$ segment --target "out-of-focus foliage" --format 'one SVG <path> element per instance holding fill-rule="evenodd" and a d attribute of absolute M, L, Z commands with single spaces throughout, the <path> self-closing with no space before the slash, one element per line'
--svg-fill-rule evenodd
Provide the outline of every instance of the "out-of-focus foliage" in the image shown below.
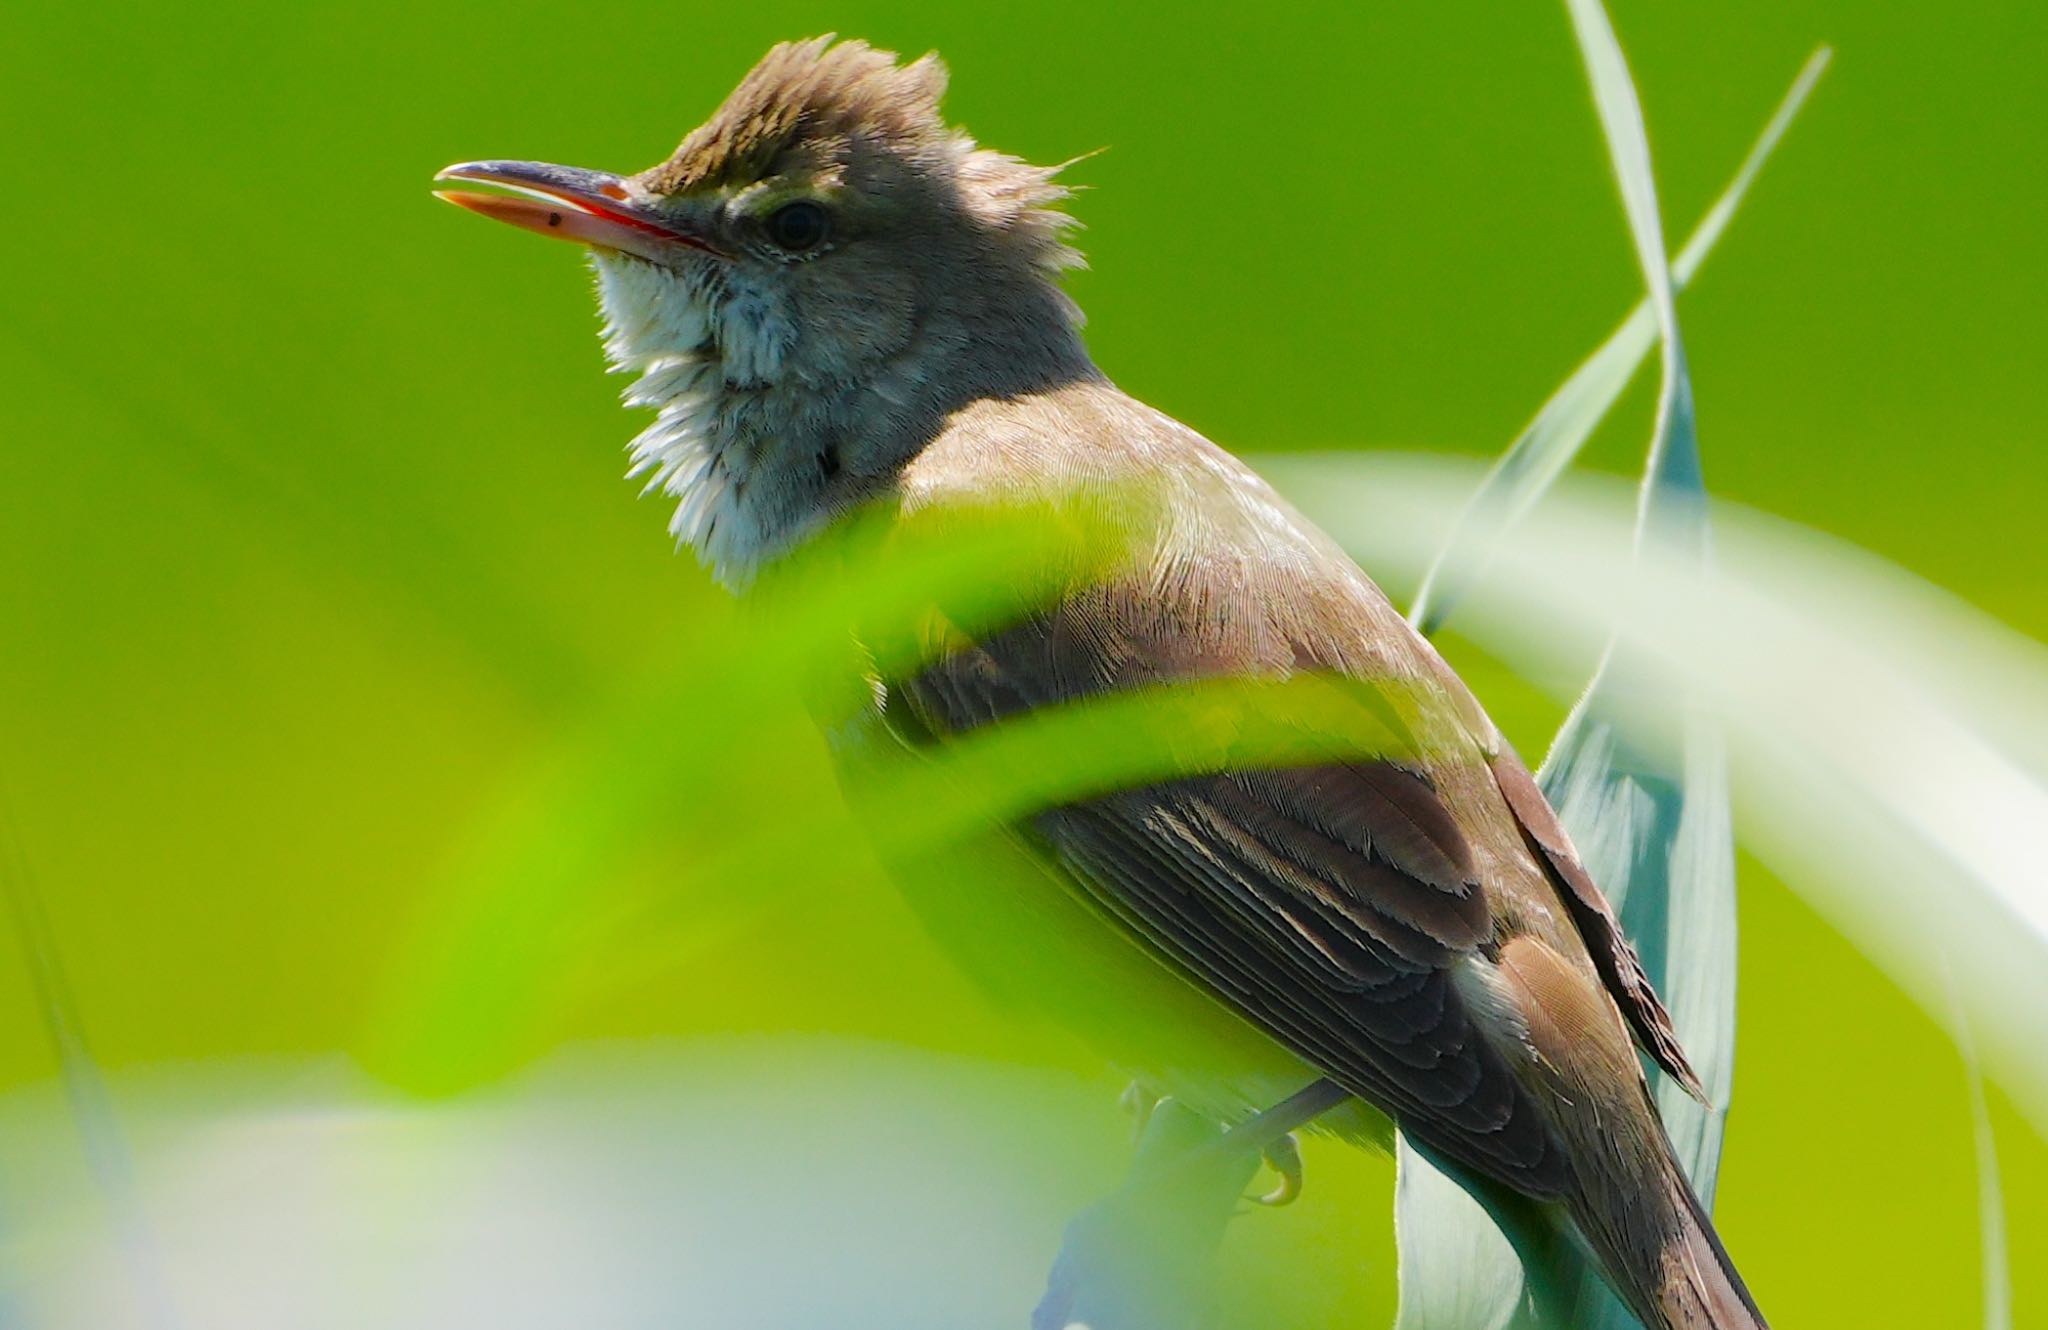
<path fill-rule="evenodd" d="M 995 631 L 1049 602 L 1059 587 L 1130 556 L 1105 503 L 925 513 L 891 531 L 864 516 L 824 534 L 750 593 L 749 613 L 717 642 L 676 662 L 657 688 L 617 721 L 586 735 L 570 757 L 509 791 L 432 896 L 441 903 L 380 1024 L 371 1067 L 406 1090 L 444 1093 L 476 1087 L 531 1056 L 535 1027 L 565 1000 L 564 977 L 629 943 L 651 911 L 673 901 L 757 917 L 787 891 L 815 898 L 844 892 L 863 847 L 909 872 L 937 856 L 951 869 L 962 844 L 1056 804 L 1179 776 L 1379 755 L 1416 758 L 1424 749 L 1402 717 L 1415 714 L 1414 683 L 1306 675 L 1286 680 L 1218 679 L 1148 688 L 1035 712 L 934 746 L 854 732 L 880 730 L 869 681 L 900 680 L 954 647 L 954 635 Z M 676 791 L 760 761 L 753 721 L 766 707 L 804 697 L 818 725 L 846 749 L 842 784 L 859 828 L 786 805 L 766 786 L 726 791 L 708 806 L 674 800 Z M 650 885 L 629 877 L 617 895 L 595 889 L 620 879 L 619 867 L 670 835 L 693 848 Z M 1021 989 L 1072 984 L 1070 957 L 1047 955 L 1005 980 Z M 971 851 L 957 877 L 937 887 L 968 900 L 992 891 Z"/>
<path fill-rule="evenodd" d="M 687 1302 L 714 1324 L 805 1326 L 915 1290 L 887 1323 L 955 1327 L 992 1302 L 1028 1308 L 1066 1215 L 1101 1192 L 1126 1155 L 1110 1075 L 1066 1037 L 993 1014 L 932 952 L 878 873 L 829 779 L 801 697 L 744 674 L 697 710 L 661 710 L 678 671 L 738 640 L 735 614 L 618 478 L 630 430 L 598 368 L 587 283 L 566 251 L 433 206 L 425 179 L 444 162 L 500 153 L 632 168 L 658 158 L 770 41 L 832 27 L 952 59 L 955 112 L 986 141 L 1048 161 L 1113 144 L 1074 171 L 1094 270 L 1075 279 L 1099 357 L 1121 383 L 1236 449 L 1428 448 L 1487 458 L 1638 295 L 1565 23 L 1554 7 L 1189 8 L 672 5 L 595 16 L 557 6 L 299 5 L 254 13 L 156 2 L 113 9 L 17 6 L 0 62 L 17 190 L 2 325 L 0 786 L 122 1121 L 176 1300 L 191 1324 L 558 1324 L 570 1310 L 620 1325 Z M 1805 51 L 1829 39 L 1841 66 L 1684 305 L 1717 492 L 1836 533 L 1929 576 L 2026 633 L 2048 634 L 2038 502 L 2048 470 L 2033 332 L 2047 275 L 2038 5 L 1620 5 L 1672 220 L 1699 215 Z M 1967 1081 L 1944 1034 L 1836 930 L 1745 859 L 1740 1079 L 1717 1214 L 1763 1304 L 1782 1325 L 1959 1323 L 1979 1277 Z M 452 1105 L 391 1101 L 345 1065 L 388 1056 L 450 905 L 495 854 L 553 897 L 606 910 L 490 1064 L 525 1068 Z M 128 1285 L 98 1258 L 99 1211 L 24 967 L 0 964 L 0 1076 L 0 1320 L 61 1308 L 98 1327 Z M 1393 1303 L 1387 1162 L 1312 1146 L 1303 1202 L 1232 1228 L 1222 1324 L 1386 1325 Z M 1506 641 L 1452 636 L 1445 647 L 1524 750 L 1539 751 L 1597 652 L 1604 625 L 1503 666 Z M 2048 1245 L 2048 1148 L 1992 1089 L 2014 1249 Z M 1476 477 L 1462 473 L 1379 523 L 1435 525 L 1362 550 L 1404 596 Z M 1586 454 L 1593 468 L 1634 472 L 1649 402 L 1632 396 Z M 1804 697 L 1834 698 L 1867 681 L 1853 651 L 1784 665 Z M 686 893 L 741 836 L 785 840 L 799 876 L 773 858 Z M 1737 758 L 1737 814 L 1791 872 L 1798 828 L 1747 801 Z M 2014 1323 L 2041 1325 L 2048 1289 L 2017 1262 Z M 1874 863 L 1867 886 L 1938 905 L 1944 878 L 1888 879 Z M 713 730 L 743 736 L 711 771 L 678 764 Z M 1594 586 L 1609 547 L 1552 551 Z M 2030 677 L 1990 651 L 1973 679 Z M 812 889 L 818 854 L 842 870 L 833 891 Z M 553 830 L 525 812 L 577 800 Z M 2005 743 L 2040 743 L 2022 712 Z"/>

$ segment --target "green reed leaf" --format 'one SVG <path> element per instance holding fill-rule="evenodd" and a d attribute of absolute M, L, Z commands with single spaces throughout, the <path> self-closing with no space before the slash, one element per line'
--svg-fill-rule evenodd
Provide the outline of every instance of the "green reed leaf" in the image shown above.
<path fill-rule="evenodd" d="M 1501 533 L 1518 521 L 1565 470 L 1618 399 L 1657 339 L 1656 315 L 1647 296 L 1550 397 L 1494 465 L 1467 505 L 1429 570 L 1410 616 L 1425 634 L 1437 631 L 1497 554 Z M 1718 242 L 1765 162 L 1769 159 L 1831 60 L 1831 50 L 1822 46 L 1809 57 L 1727 186 L 1702 218 L 1671 266 L 1675 289 L 1687 288 Z"/>

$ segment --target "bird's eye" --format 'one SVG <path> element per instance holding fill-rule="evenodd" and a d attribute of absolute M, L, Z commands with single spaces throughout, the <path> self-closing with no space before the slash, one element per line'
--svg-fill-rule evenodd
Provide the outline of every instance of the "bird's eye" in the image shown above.
<path fill-rule="evenodd" d="M 787 203 L 769 215 L 766 222 L 767 234 L 775 245 L 789 253 L 804 253 L 815 249 L 823 243 L 830 231 L 830 217 L 825 207 L 817 202 L 805 199 Z"/>

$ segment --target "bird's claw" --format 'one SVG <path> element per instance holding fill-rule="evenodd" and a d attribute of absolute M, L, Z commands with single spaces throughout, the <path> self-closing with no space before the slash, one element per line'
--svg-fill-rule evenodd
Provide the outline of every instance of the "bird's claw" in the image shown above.
<path fill-rule="evenodd" d="M 1289 1205 L 1300 1196 L 1303 1185 L 1303 1166 L 1296 1133 L 1290 1132 L 1273 1139 L 1263 1147 L 1261 1153 L 1264 1163 L 1279 1176 L 1279 1184 L 1270 1191 L 1253 1199 L 1259 1204 L 1275 1208 Z"/>

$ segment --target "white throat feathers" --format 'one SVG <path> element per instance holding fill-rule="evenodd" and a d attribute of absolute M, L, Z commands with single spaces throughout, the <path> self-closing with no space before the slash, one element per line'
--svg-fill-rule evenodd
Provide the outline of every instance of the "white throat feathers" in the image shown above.
<path fill-rule="evenodd" d="M 797 330 L 777 315 L 773 303 L 734 289 L 730 276 L 705 265 L 671 268 L 618 254 L 592 251 L 603 318 L 603 348 L 614 372 L 636 376 L 622 394 L 627 406 L 653 408 L 657 418 L 629 443 L 629 478 L 645 478 L 643 494 L 658 490 L 678 501 L 667 527 L 679 545 L 688 545 L 723 581 L 739 584 L 770 551 L 795 499 L 799 464 L 815 476 L 818 461 L 790 457 L 781 440 L 804 437 L 801 405 L 792 400 L 788 414 L 777 410 L 778 388 Z"/>

